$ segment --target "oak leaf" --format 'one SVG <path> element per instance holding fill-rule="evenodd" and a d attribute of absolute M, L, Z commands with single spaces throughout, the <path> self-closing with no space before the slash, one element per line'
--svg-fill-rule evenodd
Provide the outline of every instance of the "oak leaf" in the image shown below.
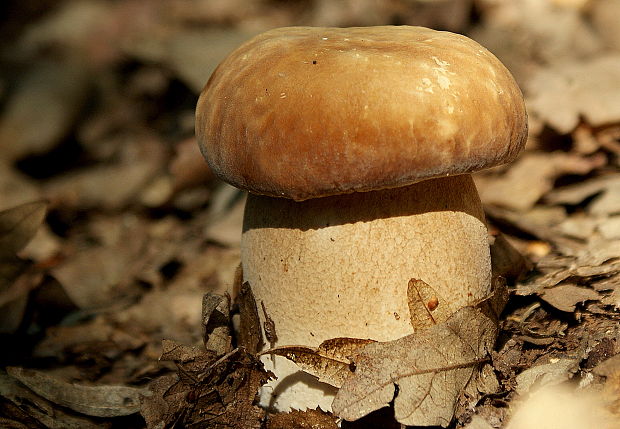
<path fill-rule="evenodd" d="M 376 341 L 367 339 L 347 338 L 342 337 L 326 340 L 316 348 L 301 346 L 286 346 L 276 347 L 261 353 L 282 356 L 296 363 L 302 370 L 314 376 L 318 377 L 319 381 L 327 383 L 335 387 L 340 387 L 349 376 L 352 375 L 352 363 L 348 356 L 350 356 L 363 347 Z"/>
<path fill-rule="evenodd" d="M 394 341 L 369 344 L 351 357 L 356 369 L 353 375 L 346 379 L 333 402 L 332 407 L 335 413 L 346 420 L 357 420 L 373 411 L 388 405 L 394 399 L 395 419 L 406 425 L 436 425 L 447 426 L 453 417 L 458 397 L 474 375 L 480 363 L 486 360 L 496 338 L 497 328 L 495 322 L 480 310 L 472 307 L 465 307 L 456 312 L 446 322 L 435 325 Z"/>

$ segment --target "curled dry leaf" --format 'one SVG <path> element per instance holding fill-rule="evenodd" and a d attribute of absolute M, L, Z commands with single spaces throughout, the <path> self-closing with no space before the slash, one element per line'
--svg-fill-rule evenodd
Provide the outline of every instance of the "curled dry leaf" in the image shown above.
<path fill-rule="evenodd" d="M 32 239 L 44 220 L 48 203 L 41 201 L 37 201 L 23 204 L 0 212 L 0 258 L 11 257 L 20 250 Z"/>
<path fill-rule="evenodd" d="M 249 353 L 256 353 L 263 348 L 263 340 L 261 331 L 259 315 L 254 296 L 250 286 L 249 282 L 244 282 L 239 293 L 238 298 L 240 318 L 239 336 L 238 340 L 240 345 L 244 347 Z"/>
<path fill-rule="evenodd" d="M 220 354 L 224 354 L 232 350 L 229 322 L 230 324 L 230 297 L 208 293 L 203 296 L 202 307 L 202 322 L 204 331 L 203 342 L 207 350 L 212 350 Z"/>
<path fill-rule="evenodd" d="M 164 340 L 161 360 L 173 360 L 179 369 L 179 378 L 176 382 L 168 377 L 152 385 L 154 396 L 143 402 L 142 413 L 149 423 L 149 428 L 162 427 L 203 427 L 227 429 L 259 429 L 265 414 L 264 410 L 255 405 L 258 390 L 273 374 L 264 371 L 262 363 L 254 356 L 241 348 L 237 348 L 222 356 L 210 350 L 204 350 Z"/>
<path fill-rule="evenodd" d="M 356 367 L 355 373 L 344 382 L 332 405 L 334 413 L 347 420 L 356 420 L 388 404 L 394 399 L 395 418 L 404 425 L 436 425 L 447 426 L 453 417 L 458 397 L 472 378 L 480 363 L 486 360 L 495 340 L 497 331 L 496 324 L 479 310 L 471 307 L 465 307 L 456 312 L 447 321 L 391 342 L 369 344 L 351 358 Z M 399 389 L 395 398 L 396 385 Z"/>
<path fill-rule="evenodd" d="M 0 376 L 0 415 L 0 426 L 4 428 L 13 428 L 77 429 L 106 429 L 112 427 L 112 422 L 94 421 L 83 415 L 75 414 L 52 403 L 34 393 L 14 378 L 1 371 Z M 9 406 L 7 402 L 11 403 L 14 407 Z"/>
<path fill-rule="evenodd" d="M 129 415 L 139 411 L 141 397 L 150 394 L 148 390 L 124 386 L 87 386 L 68 383 L 43 372 L 19 367 L 7 367 L 8 374 L 18 380 L 39 395 L 51 402 L 71 409 L 82 414 L 99 417 L 112 417 Z"/>
<path fill-rule="evenodd" d="M 422 280 L 411 278 L 408 283 L 407 295 L 408 299 L 408 305 L 410 313 L 410 322 L 414 329 L 417 329 L 437 324 L 436 316 L 442 313 L 443 306 L 439 306 L 443 301 L 443 297 L 440 297 L 438 293 L 429 285 Z"/>
<path fill-rule="evenodd" d="M 302 346 L 285 346 L 273 348 L 260 354 L 270 354 L 284 357 L 294 362 L 304 371 L 319 378 L 319 381 L 327 383 L 335 387 L 341 387 L 345 381 L 352 373 L 352 362 L 349 357 L 367 344 L 374 343 L 375 340 L 350 338 L 336 338 L 327 340 L 320 344 L 318 348 L 313 348 Z"/>

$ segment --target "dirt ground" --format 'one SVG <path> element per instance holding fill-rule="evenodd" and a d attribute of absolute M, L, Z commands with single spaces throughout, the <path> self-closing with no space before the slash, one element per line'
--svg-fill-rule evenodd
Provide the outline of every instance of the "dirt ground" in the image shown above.
<path fill-rule="evenodd" d="M 10 428 L 336 428 L 402 427 L 386 407 L 352 423 L 320 410 L 271 415 L 255 405 L 256 392 L 268 377 L 255 354 L 260 333 L 250 292 L 236 281 L 244 194 L 218 180 L 205 164 L 194 138 L 194 109 L 200 92 L 216 65 L 241 42 L 269 28 L 294 25 L 327 26 L 418 25 L 465 34 L 489 49 L 510 69 L 524 94 L 529 116 L 529 135 L 526 149 L 514 163 L 474 175 L 490 226 L 494 272 L 506 280 L 509 295 L 494 349 L 478 369 L 486 374 L 485 382 L 461 391 L 450 428 L 620 428 L 620 21 L 620 0 L 43 0 L 9 0 L 0 7 L 0 225 L 0 426 Z"/>

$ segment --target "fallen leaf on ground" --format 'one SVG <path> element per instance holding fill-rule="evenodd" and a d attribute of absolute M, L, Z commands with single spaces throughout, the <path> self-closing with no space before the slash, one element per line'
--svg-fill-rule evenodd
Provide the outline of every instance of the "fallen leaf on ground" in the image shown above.
<path fill-rule="evenodd" d="M 118 302 L 119 299 L 126 299 L 136 295 L 139 290 L 132 283 L 132 275 L 136 268 L 135 258 L 137 254 L 134 244 L 139 244 L 140 240 L 130 241 L 130 245 L 122 244 L 113 247 L 109 246 L 96 246 L 85 249 L 76 254 L 57 267 L 52 270 L 52 274 L 62 285 L 67 294 L 76 305 L 83 309 L 90 309 L 101 308 Z"/>
<path fill-rule="evenodd" d="M 85 209 L 96 207 L 115 208 L 123 207 L 136 201 L 138 193 L 149 185 L 149 181 L 164 167 L 165 149 L 162 143 L 156 138 L 150 135 L 129 136 L 128 140 L 122 148 L 119 161 L 101 164 L 78 170 L 74 170 L 55 177 L 46 182 L 44 188 L 44 193 L 54 206 L 73 207 Z"/>
<path fill-rule="evenodd" d="M 175 382 L 168 375 L 152 384 L 153 396 L 143 402 L 141 411 L 151 428 L 162 427 L 170 427 L 179 424 L 185 427 L 197 426 L 221 429 L 260 429 L 265 411 L 256 405 L 257 394 L 260 387 L 273 375 L 264 371 L 262 363 L 254 356 L 238 348 L 221 357 L 211 351 L 183 345 L 165 340 L 161 360 L 173 360 L 179 369 L 179 379 Z"/>
<path fill-rule="evenodd" d="M 284 346 L 272 348 L 261 353 L 282 356 L 294 362 L 304 371 L 319 378 L 319 381 L 327 383 L 335 387 L 341 387 L 347 378 L 352 375 L 352 361 L 348 358 L 366 345 L 375 342 L 375 340 L 350 338 L 334 338 L 322 342 L 317 348 L 313 348 L 302 346 Z"/>
<path fill-rule="evenodd" d="M 267 429 L 337 429 L 338 427 L 335 416 L 317 409 L 310 409 L 303 411 L 297 410 L 293 410 L 287 413 L 281 413 L 270 415 L 267 424 Z"/>
<path fill-rule="evenodd" d="M 548 67 L 539 69 L 525 85 L 526 96 L 529 113 L 542 119 L 558 131 L 565 134 L 575 129 L 581 117 L 585 119 L 587 123 L 593 126 L 599 126 L 620 121 L 620 101 L 616 95 L 617 86 L 620 79 L 620 56 L 616 53 L 610 53 L 586 61 L 574 60 Z"/>
<path fill-rule="evenodd" d="M 16 367 L 7 367 L 8 374 L 18 380 L 36 393 L 49 401 L 86 415 L 100 417 L 112 417 L 129 415 L 138 412 L 140 407 L 140 398 L 149 394 L 148 390 L 124 386 L 86 386 L 69 383 L 40 371 Z"/>
<path fill-rule="evenodd" d="M 54 62 L 36 63 L 23 75 L 14 93 L 3 109 L 3 113 L 0 117 L 0 151 L 5 159 L 14 160 L 35 153 L 39 154 L 49 151 L 67 135 L 78 116 L 88 93 L 89 80 L 83 64 L 67 62 Z"/>
<path fill-rule="evenodd" d="M 202 307 L 202 322 L 204 331 L 203 342 L 206 349 L 215 351 L 219 354 L 224 355 L 232 350 L 230 324 L 230 296 L 225 296 L 208 293 L 203 296 Z"/>
<path fill-rule="evenodd" d="M 35 202 L 26 203 L 10 209 L 4 210 L 0 212 L 0 258 L 8 257 L 12 257 L 28 243 L 35 235 L 44 220 L 47 208 L 47 203 L 40 201 Z"/>
<path fill-rule="evenodd" d="M 32 428 L 41 429 L 103 429 L 112 427 L 112 422 L 92 421 L 86 416 L 75 414 L 44 399 L 30 390 L 14 378 L 0 371 L 0 423 L 1 427 L 20 429 Z M 7 407 L 4 401 L 7 401 L 15 407 Z"/>
<path fill-rule="evenodd" d="M 243 346 L 249 353 L 256 353 L 260 351 L 264 344 L 262 335 L 259 315 L 254 296 L 249 282 L 244 282 L 241 287 L 238 298 L 240 318 L 240 323 L 238 337 L 239 345 Z"/>
<path fill-rule="evenodd" d="M 41 193 L 39 187 L 35 181 L 29 177 L 17 171 L 5 160 L 0 160 L 0 195 L 2 195 L 0 202 L 0 210 L 6 210 L 28 202 L 36 201 L 41 199 Z"/>
<path fill-rule="evenodd" d="M 521 156 L 502 177 L 490 181 L 482 177 L 477 179 L 477 183 L 483 204 L 492 204 L 522 212 L 532 208 L 537 201 L 553 188 L 554 182 L 558 177 L 567 174 L 586 174 L 595 168 L 605 164 L 607 159 L 603 156 L 595 156 L 587 158 L 561 152 L 547 153 L 539 153 L 529 152 Z"/>
<path fill-rule="evenodd" d="M 562 284 L 553 288 L 545 289 L 541 297 L 541 299 L 558 309 L 565 312 L 573 312 L 578 304 L 583 303 L 587 301 L 600 299 L 600 295 L 594 290 L 570 284 Z"/>
<path fill-rule="evenodd" d="M 532 264 L 509 242 L 503 234 L 498 233 L 493 237 L 493 241 L 490 247 L 492 265 L 492 275 L 495 277 L 502 277 L 509 280 L 515 280 L 519 278 L 532 268 Z"/>
<path fill-rule="evenodd" d="M 164 31 L 159 34 L 148 33 L 149 37 L 135 38 L 129 43 L 125 43 L 123 47 L 128 53 L 148 62 L 154 62 L 164 64 L 174 70 L 175 74 L 197 93 L 201 91 L 205 83 L 217 65 L 222 60 L 235 48 L 255 35 L 254 33 L 228 29 L 222 30 L 216 29 L 196 30 L 188 29 L 179 29 L 174 32 Z"/>
<path fill-rule="evenodd" d="M 55 358 L 62 361 L 67 353 L 71 353 L 75 350 L 86 345 L 95 348 L 99 345 L 108 348 L 112 345 L 117 352 L 126 351 L 134 351 L 142 347 L 147 343 L 149 338 L 144 335 L 140 335 L 135 332 L 127 332 L 117 325 L 110 323 L 104 317 L 100 316 L 88 322 L 72 326 L 53 326 L 47 329 L 45 338 L 37 344 L 32 354 L 38 358 Z"/>
<path fill-rule="evenodd" d="M 169 162 L 168 169 L 173 178 L 175 192 L 187 188 L 197 186 L 206 186 L 208 182 L 214 178 L 213 172 L 210 169 L 200 153 L 199 147 L 194 136 L 176 144 L 175 149 L 175 156 Z"/>
<path fill-rule="evenodd" d="M 346 420 L 355 420 L 394 401 L 395 417 L 400 423 L 408 425 L 436 425 L 447 426 L 453 418 L 457 399 L 472 377 L 477 368 L 487 357 L 495 342 L 497 326 L 479 310 L 471 307 L 466 307 L 458 311 L 445 322 L 428 328 L 394 341 L 366 345 L 361 351 L 351 357 L 356 367 L 354 374 L 346 380 L 332 404 L 335 413 Z M 396 385 L 399 393 L 394 398 Z"/>
<path fill-rule="evenodd" d="M 557 385 L 569 379 L 578 368 L 579 364 L 579 359 L 562 358 L 550 359 L 550 363 L 534 366 L 520 373 L 516 378 L 517 383 L 516 392 L 523 394 L 533 388 L 540 388 L 544 386 L 550 386 Z"/>

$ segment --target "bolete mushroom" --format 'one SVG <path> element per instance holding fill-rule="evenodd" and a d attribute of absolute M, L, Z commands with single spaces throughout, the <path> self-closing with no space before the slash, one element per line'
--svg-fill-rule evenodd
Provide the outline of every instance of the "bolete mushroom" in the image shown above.
<path fill-rule="evenodd" d="M 470 172 L 512 161 L 523 147 L 528 132 L 523 96 L 508 70 L 487 50 L 465 36 L 417 27 L 387 26 L 362 28 L 280 28 L 263 33 L 241 46 L 218 66 L 200 96 L 196 116 L 196 130 L 201 150 L 213 171 L 224 180 L 248 192 L 242 236 L 241 253 L 244 279 L 250 283 L 260 312 L 262 305 L 275 324 L 278 345 L 318 346 L 323 340 L 339 337 L 368 338 L 384 342 L 413 333 L 407 302 L 407 284 L 412 277 L 427 282 L 436 293 L 431 306 L 435 320 L 440 322 L 459 309 L 487 297 L 491 289 L 491 264 L 484 215 Z M 295 364 L 283 358 L 262 358 L 279 379 L 263 388 L 262 403 L 280 409 L 329 408 L 336 390 L 299 371 Z"/>

